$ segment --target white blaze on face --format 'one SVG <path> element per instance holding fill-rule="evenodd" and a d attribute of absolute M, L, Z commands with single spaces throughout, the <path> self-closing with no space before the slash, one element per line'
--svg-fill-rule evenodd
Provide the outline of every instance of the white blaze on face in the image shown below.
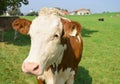
<path fill-rule="evenodd" d="M 24 62 L 31 62 L 39 64 L 40 70 L 38 75 L 42 74 L 45 69 L 53 63 L 59 64 L 58 63 L 61 61 L 65 48 L 60 42 L 60 40 L 62 32 L 62 24 L 60 18 L 54 15 L 40 15 L 42 16 L 38 16 L 36 19 L 35 18 L 32 22 L 29 33 L 31 37 L 31 48 L 28 56 L 25 60 Z"/>

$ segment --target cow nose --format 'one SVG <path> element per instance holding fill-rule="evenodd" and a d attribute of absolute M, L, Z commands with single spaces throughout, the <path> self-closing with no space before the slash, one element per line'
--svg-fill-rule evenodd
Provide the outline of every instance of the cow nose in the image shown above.
<path fill-rule="evenodd" d="M 25 62 L 24 64 L 23 62 L 22 69 L 23 72 L 32 74 L 37 75 L 39 74 L 40 70 L 39 64 L 30 62 Z"/>

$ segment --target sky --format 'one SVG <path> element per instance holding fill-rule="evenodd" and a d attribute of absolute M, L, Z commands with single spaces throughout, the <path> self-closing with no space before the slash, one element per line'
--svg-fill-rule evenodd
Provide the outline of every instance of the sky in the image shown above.
<path fill-rule="evenodd" d="M 26 13 L 27 13 L 31 10 L 38 11 L 43 7 L 49 7 L 47 8 L 54 7 L 59 7 L 65 9 L 66 9 L 71 12 L 72 11 L 73 11 L 83 8 L 90 9 L 92 13 L 96 13 L 109 12 L 120 12 L 120 0 L 29 0 L 29 4 L 25 6 L 26 5 L 22 5 L 21 10 L 21 12 Z"/>

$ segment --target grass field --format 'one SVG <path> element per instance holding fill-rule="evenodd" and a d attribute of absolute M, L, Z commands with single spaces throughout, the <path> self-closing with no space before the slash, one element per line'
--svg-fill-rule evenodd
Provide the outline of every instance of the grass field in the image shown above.
<path fill-rule="evenodd" d="M 83 28 L 81 33 L 82 33 L 84 45 L 83 57 L 79 66 L 78 74 L 75 84 L 120 84 L 120 13 L 109 13 L 107 14 L 98 14 L 83 16 L 66 16 L 66 17 L 76 21 L 80 22 Z M 0 84 L 37 84 L 37 82 L 34 76 L 24 74 L 21 70 L 21 65 L 24 59 L 25 59 L 29 52 L 30 45 L 30 41 L 29 36 L 24 36 L 20 34 L 19 33 L 19 38 L 15 41 L 13 40 L 14 34 L 13 30 L 5 33 L 5 42 L 0 42 Z M 103 22 L 98 21 L 98 17 L 99 18 L 102 17 L 106 20 Z M 21 17 L 24 18 L 31 20 L 36 17 Z"/>

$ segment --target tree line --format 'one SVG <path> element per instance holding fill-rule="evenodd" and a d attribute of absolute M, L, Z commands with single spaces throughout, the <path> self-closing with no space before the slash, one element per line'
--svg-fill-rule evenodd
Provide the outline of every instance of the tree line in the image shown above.
<path fill-rule="evenodd" d="M 0 15 L 4 13 L 6 10 L 10 9 L 14 11 L 15 11 L 21 7 L 23 3 L 25 5 L 29 4 L 29 1 L 27 0 L 0 0 Z"/>

